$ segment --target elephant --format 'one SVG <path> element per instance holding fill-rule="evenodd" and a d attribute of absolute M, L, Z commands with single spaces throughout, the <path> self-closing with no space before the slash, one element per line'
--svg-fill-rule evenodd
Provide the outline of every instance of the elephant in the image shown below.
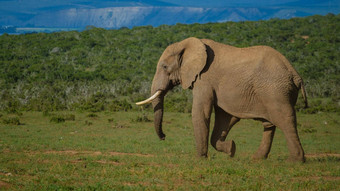
<path fill-rule="evenodd" d="M 300 142 L 297 130 L 296 112 L 294 107 L 300 90 L 306 107 L 308 106 L 303 80 L 287 59 L 279 52 L 268 46 L 256 46 L 241 48 L 230 46 L 207 39 L 200 39 L 191 37 L 170 45 L 165 49 L 158 62 L 151 88 L 151 97 L 135 104 L 140 105 L 152 102 L 154 113 L 154 124 L 156 132 L 161 140 L 166 139 L 162 127 L 164 108 L 164 97 L 168 91 L 179 85 L 184 89 L 191 89 L 193 95 L 192 118 L 197 154 L 201 157 L 207 157 L 209 137 L 209 128 L 212 110 L 214 108 L 215 116 L 214 126 L 210 141 L 211 145 L 218 151 L 223 152 L 231 157 L 235 155 L 236 147 L 234 140 L 226 140 L 228 133 L 233 125 L 241 119 L 254 119 L 262 122 L 264 128 L 262 140 L 259 148 L 252 158 L 257 159 L 266 159 L 270 151 L 276 127 L 284 133 L 288 148 L 290 161 L 305 161 L 304 151 Z"/>

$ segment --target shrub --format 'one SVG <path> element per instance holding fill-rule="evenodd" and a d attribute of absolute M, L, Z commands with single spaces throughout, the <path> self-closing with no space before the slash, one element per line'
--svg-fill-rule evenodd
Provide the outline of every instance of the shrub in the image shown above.
<path fill-rule="evenodd" d="M 132 107 L 130 103 L 125 99 L 123 100 L 114 100 L 110 103 L 108 107 L 110 111 L 115 111 L 113 112 L 122 111 L 127 111 L 132 109 Z"/>
<path fill-rule="evenodd" d="M 75 115 L 73 114 L 64 114 L 64 116 L 63 116 L 65 120 L 71 121 L 75 121 Z"/>
<path fill-rule="evenodd" d="M 42 113 L 44 117 L 51 116 L 50 112 L 48 110 L 44 110 Z"/>
<path fill-rule="evenodd" d="M 43 112 L 43 115 L 46 116 L 51 116 L 50 122 L 61 123 L 67 121 L 75 121 L 75 115 L 73 114 L 58 114 L 58 115 L 51 113 L 47 112 Z"/>
<path fill-rule="evenodd" d="M 53 116 L 50 120 L 50 122 L 59 123 L 61 123 L 66 121 L 64 117 L 60 116 Z"/>
<path fill-rule="evenodd" d="M 169 92 L 165 99 L 164 106 L 167 111 L 176 112 L 180 112 L 187 113 L 191 112 L 192 106 L 192 92 L 184 90 L 178 87 L 176 87 L 173 92 Z"/>
<path fill-rule="evenodd" d="M 142 114 L 142 115 L 136 117 L 136 119 L 133 119 L 130 121 L 135 122 L 150 122 L 151 121 L 147 116 L 146 114 Z"/>
<path fill-rule="evenodd" d="M 94 112 L 99 112 L 105 110 L 105 105 L 107 105 L 106 98 L 104 94 L 102 93 L 97 93 L 93 95 L 88 99 L 84 99 L 80 101 L 76 107 L 82 110 Z"/>
<path fill-rule="evenodd" d="M 2 120 L 4 124 L 13 125 L 20 125 L 21 124 L 20 121 L 19 117 L 8 117 L 6 118 L 5 118 Z"/>
<path fill-rule="evenodd" d="M 90 118 L 94 118 L 98 117 L 98 115 L 94 113 L 91 113 L 86 116 Z"/>
<path fill-rule="evenodd" d="M 86 120 L 85 122 L 85 126 L 86 125 L 90 126 L 93 125 L 93 123 L 89 121 Z"/>
<path fill-rule="evenodd" d="M 314 114 L 320 112 L 340 112 L 340 107 L 338 99 L 334 98 L 330 99 L 322 99 L 318 98 L 320 99 L 310 99 L 309 102 L 309 107 L 305 109 L 299 110 L 303 113 L 310 114 Z"/>

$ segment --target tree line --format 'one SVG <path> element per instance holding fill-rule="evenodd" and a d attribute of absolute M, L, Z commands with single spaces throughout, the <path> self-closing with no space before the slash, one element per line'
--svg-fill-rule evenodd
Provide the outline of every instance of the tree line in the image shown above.
<path fill-rule="evenodd" d="M 0 37 L 0 110 L 12 111 L 21 110 L 47 111 L 62 110 L 82 110 L 99 111 L 106 110 L 117 111 L 138 109 L 133 103 L 149 96 L 151 83 L 159 57 L 168 45 L 192 36 L 199 38 L 206 38 L 237 47 L 244 47 L 258 45 L 267 45 L 276 49 L 285 55 L 305 81 L 307 92 L 309 98 L 327 98 L 327 107 L 340 108 L 337 104 L 340 99 L 340 15 L 329 14 L 325 16 L 318 15 L 301 18 L 294 18 L 287 20 L 273 19 L 265 21 L 226 22 L 222 23 L 162 25 L 158 27 L 146 26 L 113 30 L 92 27 L 82 32 L 77 31 L 12 35 L 5 34 Z M 166 97 L 167 109 L 173 111 L 188 112 L 191 108 L 191 93 L 177 88 Z"/>

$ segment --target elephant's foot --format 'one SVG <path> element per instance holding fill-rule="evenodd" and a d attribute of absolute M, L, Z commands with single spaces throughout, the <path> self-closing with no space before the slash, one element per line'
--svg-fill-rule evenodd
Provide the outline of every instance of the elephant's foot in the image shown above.
<path fill-rule="evenodd" d="M 305 158 L 304 155 L 297 155 L 295 156 L 291 156 L 286 160 L 289 162 L 300 162 L 304 163 L 305 162 Z"/>
<path fill-rule="evenodd" d="M 253 154 L 252 159 L 257 160 L 262 160 L 267 159 L 268 155 L 267 153 L 255 152 L 257 153 Z"/>
<path fill-rule="evenodd" d="M 265 148 L 261 147 L 257 150 L 257 152 L 253 154 L 252 159 L 257 160 L 263 160 L 268 158 L 268 156 L 270 149 L 269 150 L 266 146 Z"/>
<path fill-rule="evenodd" d="M 207 154 L 202 154 L 198 153 L 197 156 L 199 158 L 207 158 L 208 157 Z"/>
<path fill-rule="evenodd" d="M 223 152 L 227 154 L 231 157 L 233 157 L 235 154 L 236 150 L 236 146 L 234 141 L 232 140 L 222 141 L 218 140 L 215 144 L 215 142 L 212 142 L 212 146 L 218 151 Z"/>
<path fill-rule="evenodd" d="M 227 148 L 227 152 L 226 153 L 231 157 L 233 157 L 235 155 L 236 149 L 236 145 L 234 141 L 232 140 L 228 140 L 230 141 L 226 141 Z"/>

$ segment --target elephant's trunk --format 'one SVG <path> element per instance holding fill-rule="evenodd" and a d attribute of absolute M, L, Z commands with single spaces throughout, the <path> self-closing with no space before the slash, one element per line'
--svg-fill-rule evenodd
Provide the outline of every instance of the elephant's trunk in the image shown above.
<path fill-rule="evenodd" d="M 152 104 L 154 109 L 154 123 L 155 129 L 157 134 L 161 140 L 165 140 L 165 134 L 163 133 L 162 126 L 164 107 L 164 102 L 163 104 L 164 99 L 164 95 L 162 95 L 153 100 Z"/>
<path fill-rule="evenodd" d="M 154 123 L 155 129 L 157 134 L 161 140 L 165 140 L 165 134 L 163 133 L 162 126 L 163 117 L 164 109 L 164 97 L 169 89 L 169 81 L 168 76 L 158 70 L 157 70 L 152 83 L 151 91 L 151 95 L 154 95 L 158 92 L 160 92 L 156 98 L 152 101 L 152 105 L 154 110 Z"/>

